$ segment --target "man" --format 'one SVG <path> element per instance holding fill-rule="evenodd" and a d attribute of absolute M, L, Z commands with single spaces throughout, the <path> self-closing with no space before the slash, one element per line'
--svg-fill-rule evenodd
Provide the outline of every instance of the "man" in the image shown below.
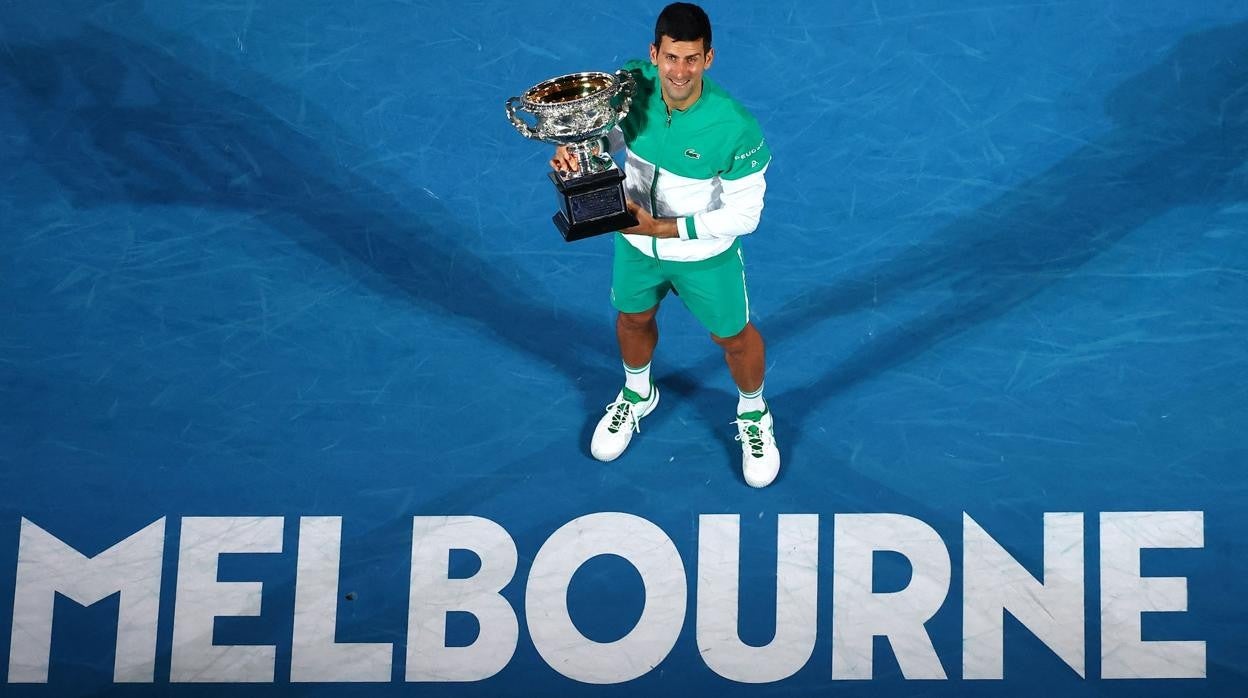
<path fill-rule="evenodd" d="M 625 384 L 594 431 L 590 452 L 601 461 L 614 460 L 626 449 L 641 420 L 659 404 L 659 391 L 650 378 L 651 359 L 658 339 L 656 316 L 659 302 L 672 289 L 722 349 L 739 393 L 736 424 L 743 455 L 743 476 L 749 485 L 762 488 L 775 480 L 780 464 L 771 414 L 763 397 L 764 342 L 751 322 L 739 239 L 756 228 L 762 211 L 769 152 L 756 120 L 703 74 L 715 60 L 710 22 L 702 8 L 685 2 L 668 5 L 658 16 L 649 62 L 632 61 L 624 66 L 638 81 L 630 112 L 610 138 L 612 149 L 626 148 L 625 189 L 639 225 L 616 233 L 611 298 L 618 312 L 616 330 L 625 370 Z M 555 169 L 575 169 L 578 162 L 560 147 L 550 163 Z"/>

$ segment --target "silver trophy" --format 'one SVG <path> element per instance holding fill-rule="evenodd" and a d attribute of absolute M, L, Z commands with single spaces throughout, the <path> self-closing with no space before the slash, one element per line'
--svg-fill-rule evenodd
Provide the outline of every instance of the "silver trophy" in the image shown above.
<path fill-rule="evenodd" d="M 613 74 L 602 72 L 582 72 L 549 79 L 529 88 L 522 96 L 509 98 L 505 105 L 508 118 L 519 133 L 528 138 L 565 146 L 578 161 L 578 171 L 550 172 L 549 176 L 559 194 L 560 210 L 554 214 L 553 221 L 565 239 L 571 241 L 634 226 L 638 220 L 626 210 L 623 188 L 624 175 L 604 147 L 605 136 L 628 112 L 635 90 L 634 77 L 625 70 Z M 516 113 L 527 112 L 535 119 L 531 126 Z"/>

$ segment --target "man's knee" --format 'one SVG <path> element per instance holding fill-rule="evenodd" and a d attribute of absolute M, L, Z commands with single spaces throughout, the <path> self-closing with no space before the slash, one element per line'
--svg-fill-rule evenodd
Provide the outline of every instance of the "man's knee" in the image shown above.
<path fill-rule="evenodd" d="M 619 312 L 617 322 L 622 326 L 630 330 L 643 330 L 649 327 L 654 321 L 658 307 L 656 306 L 648 310 L 637 313 L 633 313 Z"/>
<path fill-rule="evenodd" d="M 722 337 L 712 333 L 711 337 L 713 341 L 727 351 L 732 352 L 744 350 L 755 338 L 761 339 L 753 325 L 748 322 L 739 332 L 734 335 L 726 337 Z"/>

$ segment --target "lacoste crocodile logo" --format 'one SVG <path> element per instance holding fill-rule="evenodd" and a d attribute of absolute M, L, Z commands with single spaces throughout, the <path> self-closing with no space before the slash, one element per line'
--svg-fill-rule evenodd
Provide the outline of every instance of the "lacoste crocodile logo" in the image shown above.
<path fill-rule="evenodd" d="M 692 148 L 689 148 L 684 151 L 684 155 L 689 158 L 694 159 L 700 159 L 700 155 L 697 151 Z"/>

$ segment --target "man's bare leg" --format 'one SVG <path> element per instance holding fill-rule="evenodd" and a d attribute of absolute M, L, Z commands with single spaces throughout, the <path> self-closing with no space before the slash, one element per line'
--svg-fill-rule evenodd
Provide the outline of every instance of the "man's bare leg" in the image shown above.
<path fill-rule="evenodd" d="M 650 309 L 639 313 L 618 313 L 616 325 L 617 337 L 623 362 L 628 367 L 639 368 L 650 364 L 658 339 L 658 329 L 656 319 L 658 305 Z"/>
<path fill-rule="evenodd" d="M 765 367 L 765 345 L 761 335 L 752 323 L 747 323 L 740 333 L 731 337 L 723 338 L 712 335 L 712 339 L 724 350 L 725 359 L 733 379 L 742 395 L 747 395 L 757 392 L 763 387 Z"/>

